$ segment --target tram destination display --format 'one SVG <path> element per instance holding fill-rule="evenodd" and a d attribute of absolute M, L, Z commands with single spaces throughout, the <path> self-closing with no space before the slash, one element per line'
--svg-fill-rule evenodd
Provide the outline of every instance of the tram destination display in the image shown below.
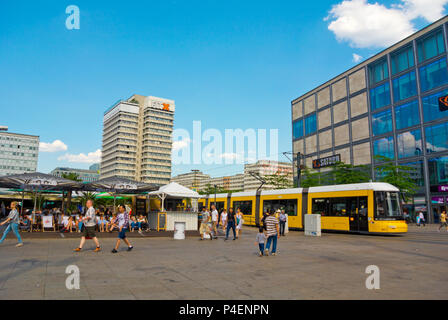
<path fill-rule="evenodd" d="M 342 160 L 340 154 L 336 154 L 338 155 L 335 155 L 319 159 L 317 159 L 313 160 L 313 169 L 317 169 L 325 167 L 334 165 Z"/>

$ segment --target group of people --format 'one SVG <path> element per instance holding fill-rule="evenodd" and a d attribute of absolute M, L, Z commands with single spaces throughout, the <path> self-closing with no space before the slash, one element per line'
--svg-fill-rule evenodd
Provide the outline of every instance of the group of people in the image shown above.
<path fill-rule="evenodd" d="M 205 208 L 203 208 L 201 213 L 200 220 L 201 221 L 200 228 L 200 240 L 204 240 L 207 234 L 211 240 L 218 238 L 218 229 L 221 228 L 225 234 L 225 240 L 228 240 L 230 231 L 231 229 L 233 233 L 233 240 L 237 240 L 242 231 L 243 219 L 243 214 L 238 207 L 236 213 L 234 212 L 233 208 L 229 208 L 229 213 L 225 208 L 219 213 L 215 205 L 211 205 L 211 212 Z"/>

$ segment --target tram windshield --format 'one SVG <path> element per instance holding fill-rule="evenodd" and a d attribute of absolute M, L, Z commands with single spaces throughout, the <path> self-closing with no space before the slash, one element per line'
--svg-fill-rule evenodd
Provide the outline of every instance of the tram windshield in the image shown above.
<path fill-rule="evenodd" d="M 399 220 L 404 219 L 400 204 L 400 197 L 398 192 L 375 192 L 375 218 L 379 219 L 390 220 Z"/>

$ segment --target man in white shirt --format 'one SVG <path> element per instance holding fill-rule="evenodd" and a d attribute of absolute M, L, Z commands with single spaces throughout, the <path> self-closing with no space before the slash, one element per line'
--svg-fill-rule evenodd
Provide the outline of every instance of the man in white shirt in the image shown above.
<path fill-rule="evenodd" d="M 81 251 L 83 246 L 85 243 L 86 237 L 91 238 L 93 239 L 96 245 L 96 250 L 95 248 L 94 252 L 98 252 L 101 251 L 101 248 L 98 240 L 95 233 L 96 221 L 96 215 L 92 200 L 88 200 L 86 204 L 87 210 L 85 217 L 81 219 L 83 220 L 85 227 L 84 225 L 83 235 L 81 239 L 80 246 L 73 251 L 77 252 Z"/>
<path fill-rule="evenodd" d="M 215 205 L 212 205 L 212 215 L 211 213 L 212 219 L 212 227 L 214 235 L 214 238 L 217 239 L 217 235 L 218 233 L 217 228 L 219 219 L 219 215 Z"/>

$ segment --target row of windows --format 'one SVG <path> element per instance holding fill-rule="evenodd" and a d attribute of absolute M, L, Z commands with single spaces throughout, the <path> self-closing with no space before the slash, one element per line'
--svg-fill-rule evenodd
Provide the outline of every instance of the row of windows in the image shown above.
<path fill-rule="evenodd" d="M 421 39 L 417 40 L 417 50 L 418 62 L 420 63 L 437 56 L 445 52 L 445 47 L 442 28 Z M 399 50 L 390 54 L 391 68 L 392 75 L 402 72 L 414 66 L 414 58 L 413 47 L 412 44 Z M 373 85 L 387 79 L 389 75 L 387 60 L 388 59 L 384 58 L 369 66 L 369 77 L 370 85 Z"/>
<path fill-rule="evenodd" d="M 398 158 L 403 158 L 417 156 L 422 154 L 423 143 L 420 129 L 402 133 L 397 135 L 397 140 Z M 425 128 L 426 146 L 426 152 L 429 153 L 448 151 L 448 122 L 429 126 Z M 389 136 L 374 141 L 373 143 L 374 155 L 378 155 L 387 157 L 393 159 L 395 158 L 394 147 L 394 136 Z"/>
<path fill-rule="evenodd" d="M 347 217 L 350 215 L 358 214 L 362 216 L 367 216 L 367 197 L 341 197 L 337 198 L 320 198 L 312 199 L 312 214 L 319 214 L 323 217 L 328 216 L 332 216 Z"/>
<path fill-rule="evenodd" d="M 425 92 L 446 84 L 448 83 L 448 71 L 446 58 L 441 59 L 419 68 L 421 92 Z M 395 103 L 400 101 L 417 95 L 417 88 L 415 71 L 412 71 L 397 78 L 393 79 L 393 98 Z M 378 86 L 370 89 L 370 103 L 372 111 L 387 106 L 391 104 L 390 89 L 389 81 Z"/>
<path fill-rule="evenodd" d="M 1 144 L 0 147 L 5 148 L 21 149 L 34 150 L 38 150 L 38 147 L 25 146 L 21 145 L 13 145 Z"/>
<path fill-rule="evenodd" d="M 314 134 L 317 130 L 317 126 L 316 115 L 315 113 L 308 116 L 303 119 L 296 120 L 293 124 L 293 133 L 294 139 L 297 139 L 302 137 L 305 135 Z"/>

